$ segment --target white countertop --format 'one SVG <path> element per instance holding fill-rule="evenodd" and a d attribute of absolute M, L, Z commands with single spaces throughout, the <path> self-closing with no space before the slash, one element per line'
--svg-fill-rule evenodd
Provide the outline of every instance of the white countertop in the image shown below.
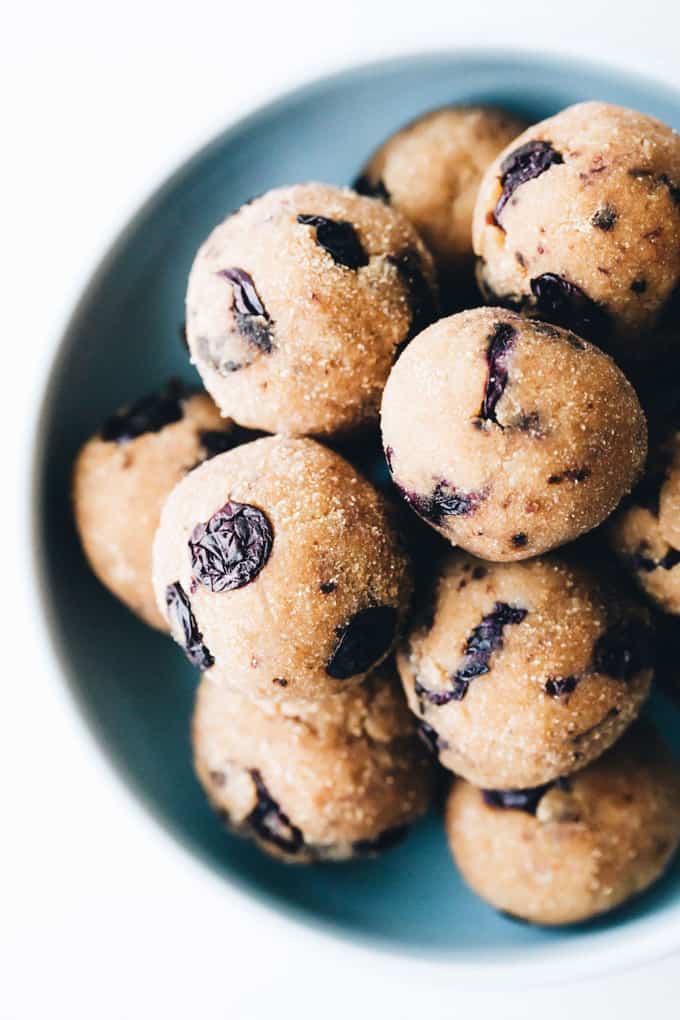
<path fill-rule="evenodd" d="M 677 1014 L 679 957 L 628 973 L 565 986 L 522 988 L 508 983 L 426 982 L 418 968 L 399 970 L 379 956 L 370 968 L 350 948 L 289 924 L 245 900 L 176 851 L 113 777 L 83 728 L 45 648 L 37 642 L 27 582 L 28 551 L 18 539 L 25 533 L 27 444 L 35 406 L 63 320 L 93 264 L 127 215 L 173 165 L 237 114 L 287 86 L 347 64 L 402 51 L 470 45 L 560 50 L 647 71 L 680 85 L 680 11 L 673 0 L 570 0 L 562 5 L 512 0 L 457 5 L 449 0 L 420 0 L 412 4 L 344 0 L 336 6 L 318 2 L 165 3 L 124 0 L 106 6 L 81 0 L 15 5 L 4 14 L 0 48 L 0 85 L 3 102 L 2 278 L 5 376 L 1 409 L 4 463 L 10 467 L 2 490 L 4 693 L 0 772 L 2 870 L 0 874 L 0 1018 L 116 1018 L 231 1018 L 259 1020 L 389 1016 L 441 1020 L 453 1016 L 529 1020 L 549 1011 L 551 1019 Z M 21 374 L 9 375 L 19 357 L 25 359 Z"/>

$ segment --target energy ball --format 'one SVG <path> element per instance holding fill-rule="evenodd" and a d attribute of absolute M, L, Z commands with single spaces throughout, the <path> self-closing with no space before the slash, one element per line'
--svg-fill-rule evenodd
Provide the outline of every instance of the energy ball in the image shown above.
<path fill-rule="evenodd" d="M 504 150 L 484 175 L 476 203 L 473 232 L 474 250 L 479 257 L 478 282 L 490 303 L 507 304 L 568 328 L 607 348 L 618 360 L 633 361 L 649 358 L 667 346 L 679 347 L 680 323 L 680 137 L 666 125 L 644 114 L 597 101 L 575 105 L 527 130 Z"/>
<path fill-rule="evenodd" d="M 619 511 L 612 520 L 609 534 L 612 547 L 642 589 L 658 607 L 669 613 L 680 614 L 680 429 L 672 432 L 654 453 L 646 476 L 636 489 L 627 506 Z"/>
<path fill-rule="evenodd" d="M 419 232 L 432 254 L 441 277 L 447 280 L 461 273 L 471 274 L 474 259 L 471 235 L 474 204 L 483 173 L 499 152 L 524 130 L 527 125 L 502 110 L 481 106 L 449 106 L 426 113 L 395 133 L 374 152 L 353 184 L 359 193 L 380 198 L 406 215 Z"/>
<path fill-rule="evenodd" d="M 215 229 L 198 252 L 190 274 L 187 297 L 187 336 L 192 360 L 223 414 L 248 427 L 295 435 L 333 435 L 377 421 L 381 393 L 394 358 L 401 345 L 436 317 L 436 291 L 432 259 L 407 219 L 377 200 L 361 197 L 348 189 L 313 183 L 274 190 L 244 206 Z"/>
<path fill-rule="evenodd" d="M 399 651 L 397 663 L 410 708 L 423 721 L 422 734 L 438 754 L 441 764 L 478 786 L 501 789 L 534 787 L 584 767 L 616 741 L 635 718 L 649 693 L 653 672 L 653 633 L 649 611 L 621 594 L 615 577 L 605 577 L 600 567 L 591 570 L 551 556 L 514 564 L 486 564 L 460 553 L 448 555 L 438 579 L 432 604 Z"/>
<path fill-rule="evenodd" d="M 167 631 L 167 623 L 157 607 L 151 580 L 151 559 L 153 540 L 165 499 L 178 481 L 197 464 L 231 446 L 233 441 L 232 423 L 221 418 L 212 400 L 206 395 L 191 392 L 176 381 L 171 381 L 160 391 L 120 410 L 106 421 L 98 434 L 90 439 L 79 452 L 73 473 L 73 501 L 76 524 L 86 556 L 99 580 L 136 614 L 153 627 Z"/>
<path fill-rule="evenodd" d="M 640 476 L 646 455 L 646 423 L 635 392 L 615 363 L 598 349 L 564 329 L 525 319 L 513 312 L 496 308 L 478 308 L 440 320 L 411 342 L 390 373 L 382 403 L 383 443 L 394 481 L 411 507 L 451 542 L 485 559 L 497 561 L 524 559 L 571 541 L 604 521 Z"/>
<path fill-rule="evenodd" d="M 254 696 L 314 697 L 339 691 L 360 680 L 387 656 L 394 644 L 411 592 L 409 566 L 383 497 L 340 456 L 312 440 L 270 437 L 241 446 L 198 467 L 174 489 L 164 507 L 154 547 L 154 582 L 158 604 L 169 621 L 173 635 L 195 665 L 204 670 L 213 669 L 223 682 Z"/>
<path fill-rule="evenodd" d="M 479 790 L 463 780 L 456 780 L 450 794 L 445 819 L 451 850 L 462 875 L 475 892 L 501 911 L 540 925 L 559 925 L 579 922 L 611 910 L 647 888 L 661 876 L 680 842 L 680 776 L 666 746 L 651 725 L 639 723 L 608 753 L 577 774 L 533 790 Z"/>
<path fill-rule="evenodd" d="M 426 811 L 433 791 L 434 773 L 431 760 L 415 734 L 414 723 L 394 682 L 393 667 L 373 673 L 363 685 L 313 703 L 305 700 L 282 705 L 267 699 L 257 703 L 234 689 L 215 683 L 209 673 L 199 685 L 192 730 L 195 767 L 200 781 L 213 807 L 236 832 L 254 839 L 262 849 L 275 856 L 294 863 L 345 859 L 375 854 L 398 843 L 406 834 L 407 827 Z"/>

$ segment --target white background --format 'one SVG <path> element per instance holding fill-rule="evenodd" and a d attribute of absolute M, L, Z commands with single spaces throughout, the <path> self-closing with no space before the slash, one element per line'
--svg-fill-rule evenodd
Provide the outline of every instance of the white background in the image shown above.
<path fill-rule="evenodd" d="M 383 2 L 223 0 L 219 3 L 70 0 L 35 4 L 14 2 L 0 21 L 1 180 L 0 239 L 2 358 L 0 523 L 2 539 L 2 702 L 0 756 L 0 1018 L 27 1018 L 254 1018 L 414 1017 L 436 1020 L 466 1015 L 514 1020 L 578 1017 L 678 1016 L 680 957 L 621 975 L 559 987 L 522 987 L 512 982 L 427 981 L 417 966 L 396 969 L 287 923 L 248 903 L 176 851 L 113 778 L 76 716 L 36 625 L 26 546 L 28 446 L 37 401 L 61 325 L 90 269 L 125 217 L 168 170 L 230 119 L 287 86 L 356 61 L 403 51 L 469 45 L 532 48 L 568 52 L 647 71 L 680 85 L 680 14 L 673 0 L 524 2 L 520 0 Z"/>

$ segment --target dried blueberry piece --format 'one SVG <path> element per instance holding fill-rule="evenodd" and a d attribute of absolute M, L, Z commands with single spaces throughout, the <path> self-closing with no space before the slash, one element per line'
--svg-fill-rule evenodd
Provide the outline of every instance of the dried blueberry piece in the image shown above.
<path fill-rule="evenodd" d="M 641 294 L 646 292 L 647 286 L 647 281 L 643 278 L 637 278 L 631 282 L 630 286 L 630 290 L 637 294 Z"/>
<path fill-rule="evenodd" d="M 524 811 L 529 814 L 535 815 L 539 804 L 544 795 L 555 786 L 567 792 L 571 791 L 571 785 L 567 778 L 560 778 L 534 788 L 503 790 L 481 790 L 483 798 L 488 806 L 500 809 L 511 809 Z"/>
<path fill-rule="evenodd" d="M 608 331 L 609 323 L 607 313 L 578 286 L 558 275 L 546 272 L 530 281 L 531 290 L 536 300 L 536 308 L 541 316 L 558 325 L 565 327 L 580 336 L 595 339 Z"/>
<path fill-rule="evenodd" d="M 179 380 L 171 379 L 161 390 L 154 394 L 142 398 L 131 405 L 115 413 L 106 420 L 101 429 L 100 435 L 103 440 L 121 443 L 127 442 L 147 433 L 160 431 L 166 426 L 183 419 L 183 401 L 190 394 Z"/>
<path fill-rule="evenodd" d="M 337 582 L 330 580 L 332 581 L 324 581 L 319 584 L 319 589 L 322 594 L 329 594 L 336 590 L 337 586 Z"/>
<path fill-rule="evenodd" d="M 472 680 L 489 672 L 491 655 L 503 647 L 503 631 L 506 626 L 520 624 L 528 614 L 526 609 L 512 606 L 506 603 L 497 602 L 492 612 L 483 617 L 481 622 L 471 633 L 466 642 L 464 658 L 460 667 L 450 677 L 452 687 L 443 691 L 430 691 L 423 687 L 419 682 L 416 686 L 416 694 L 434 705 L 440 706 L 452 701 L 459 701 L 464 698 Z"/>
<path fill-rule="evenodd" d="M 430 496 L 424 496 L 399 488 L 405 500 L 419 516 L 435 525 L 441 524 L 445 517 L 454 516 L 465 516 L 474 512 L 485 497 L 482 493 L 467 493 L 459 492 L 450 487 L 445 483 L 439 482 Z"/>
<path fill-rule="evenodd" d="M 608 628 L 596 641 L 592 658 L 591 669 L 596 672 L 627 681 L 643 670 L 651 668 L 655 662 L 653 629 L 637 619 L 636 621 L 621 621 Z"/>
<path fill-rule="evenodd" d="M 501 175 L 500 180 L 502 191 L 494 209 L 493 216 L 495 223 L 500 226 L 499 217 L 504 207 L 520 185 L 541 175 L 553 165 L 564 163 L 562 155 L 552 147 L 551 143 L 540 140 L 533 140 L 523 144 L 505 157 L 500 166 Z"/>
<path fill-rule="evenodd" d="M 511 536 L 511 545 L 515 548 L 521 548 L 525 547 L 528 543 L 528 535 L 522 531 Z"/>
<path fill-rule="evenodd" d="M 576 483 L 580 483 L 584 481 L 591 475 L 591 469 L 585 466 L 583 467 L 566 469 L 562 472 L 550 475 L 547 480 L 550 485 L 560 484 L 564 481 L 570 481 Z"/>
<path fill-rule="evenodd" d="M 353 849 L 355 853 L 359 855 L 368 854 L 376 854 L 392 848 L 402 843 L 408 834 L 410 828 L 407 824 L 390 828 L 385 830 L 373 839 L 358 840 L 353 843 Z"/>
<path fill-rule="evenodd" d="M 329 253 L 336 264 L 352 269 L 357 269 L 368 264 L 369 258 L 361 242 L 354 226 L 349 221 L 338 221 L 317 215 L 299 214 L 296 219 L 299 224 L 313 226 L 316 231 L 316 241 L 323 249 Z"/>
<path fill-rule="evenodd" d="M 199 523 L 194 529 L 188 543 L 194 580 L 213 592 L 218 593 L 242 587 L 252 581 L 264 567 L 270 554 L 273 542 L 273 532 L 269 521 L 260 508 L 230 500 L 205 523 Z"/>
<path fill-rule="evenodd" d="M 203 642 L 203 636 L 198 627 L 195 617 L 191 608 L 190 601 L 181 584 L 177 582 L 167 586 L 165 594 L 166 604 L 169 618 L 173 632 L 178 632 L 182 634 L 182 640 L 178 642 L 182 645 L 191 664 L 205 671 L 214 665 L 214 658 Z"/>
<path fill-rule="evenodd" d="M 361 174 L 356 178 L 352 184 L 353 190 L 362 195 L 368 197 L 377 198 L 389 205 L 390 199 L 390 195 L 383 181 L 380 179 L 374 182 L 365 174 Z"/>
<path fill-rule="evenodd" d="M 591 221 L 592 225 L 597 228 L 606 232 L 612 231 L 618 219 L 618 214 L 614 208 L 608 205 L 604 205 L 593 214 Z"/>
<path fill-rule="evenodd" d="M 397 610 L 391 606 L 382 605 L 369 607 L 359 611 L 343 626 L 336 629 L 338 641 L 326 665 L 327 674 L 336 679 L 345 679 L 366 671 L 389 650 L 394 639 L 398 617 Z"/>
<path fill-rule="evenodd" d="M 567 699 L 570 694 L 574 691 L 581 677 L 574 675 L 563 677 L 551 677 L 544 683 L 544 692 L 554 699 Z"/>
<path fill-rule="evenodd" d="M 208 430 L 202 430 L 199 434 L 199 441 L 206 453 L 206 459 L 210 459 L 218 455 L 231 449 L 234 444 L 234 437 L 232 431 Z"/>
<path fill-rule="evenodd" d="M 404 285 L 411 314 L 409 329 L 407 336 L 400 346 L 399 351 L 414 337 L 421 332 L 437 318 L 438 308 L 434 292 L 423 272 L 419 253 L 414 249 L 408 249 L 398 254 L 387 256 L 387 261 L 395 267 Z"/>
<path fill-rule="evenodd" d="M 507 354 L 513 348 L 517 338 L 517 331 L 511 324 L 497 321 L 494 325 L 493 333 L 489 336 L 486 356 L 488 367 L 487 381 L 479 418 L 497 423 L 496 406 L 503 394 L 508 380 Z"/>
<path fill-rule="evenodd" d="M 263 781 L 259 770 L 253 769 L 249 771 L 257 792 L 257 802 L 255 808 L 247 817 L 245 821 L 262 840 L 277 847 L 284 852 L 293 854 L 300 850 L 304 843 L 303 835 L 300 829 L 294 825 L 272 797 Z"/>
<path fill-rule="evenodd" d="M 252 278 L 243 268 L 231 267 L 219 271 L 218 275 L 228 280 L 232 286 L 234 314 L 238 330 L 241 336 L 260 351 L 267 354 L 273 351 L 272 331 L 273 323 L 256 289 Z M 229 362 L 232 367 L 226 370 L 234 370 L 242 366 Z"/>
<path fill-rule="evenodd" d="M 671 200 L 673 204 L 680 208 L 680 187 L 671 181 L 669 177 L 665 174 L 660 174 L 659 181 L 668 189 Z"/>

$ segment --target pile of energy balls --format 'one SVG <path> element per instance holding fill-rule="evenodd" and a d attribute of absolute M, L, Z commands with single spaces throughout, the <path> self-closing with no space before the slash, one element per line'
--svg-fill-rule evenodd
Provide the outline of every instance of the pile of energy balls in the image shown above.
<path fill-rule="evenodd" d="M 680 776 L 653 724 L 637 720 L 651 688 L 658 648 L 671 639 L 680 610 L 680 356 L 680 136 L 642 113 L 591 101 L 528 128 L 501 110 L 454 106 L 430 112 L 388 139 L 367 162 L 351 190 L 314 182 L 276 189 L 244 205 L 215 228 L 197 253 L 188 282 L 185 331 L 189 352 L 207 393 L 174 383 L 113 415 L 79 453 L 74 474 L 75 516 L 86 554 L 97 576 L 146 623 L 170 632 L 200 673 L 192 730 L 196 772 L 210 802 L 229 827 L 287 862 L 338 861 L 386 851 L 428 809 L 445 769 L 450 781 L 444 824 L 455 860 L 468 885 L 497 909 L 542 925 L 573 923 L 614 908 L 659 878 L 680 842 Z"/>

